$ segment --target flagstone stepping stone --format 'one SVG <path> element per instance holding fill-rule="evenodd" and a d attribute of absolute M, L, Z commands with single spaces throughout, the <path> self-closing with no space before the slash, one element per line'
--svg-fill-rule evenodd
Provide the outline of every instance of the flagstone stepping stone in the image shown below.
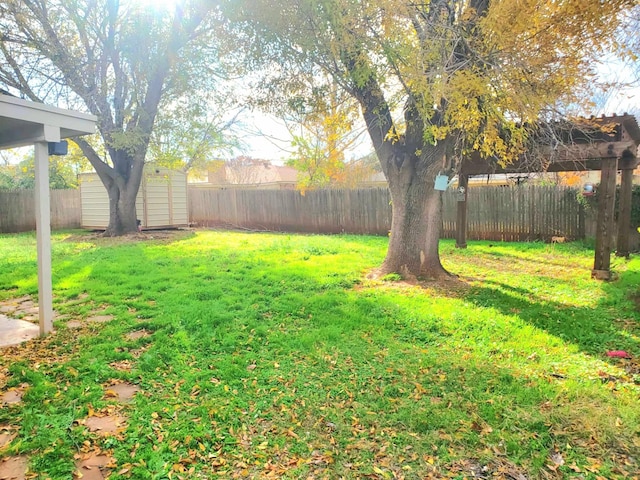
<path fill-rule="evenodd" d="M 84 480 L 104 480 L 109 471 L 107 467 L 113 463 L 113 459 L 105 455 L 90 454 L 89 456 L 76 462 L 77 476 Z"/>
<path fill-rule="evenodd" d="M 0 403 L 5 404 L 13 404 L 20 403 L 22 400 L 23 392 L 16 390 L 11 390 L 4 393 L 0 399 Z"/>
<path fill-rule="evenodd" d="M 17 435 L 16 433 L 5 432 L 1 432 L 3 433 L 0 433 L 0 450 L 9 445 L 11 442 Z"/>
<path fill-rule="evenodd" d="M 0 313 L 5 314 L 9 313 L 7 314 L 13 313 L 16 309 L 17 307 L 13 305 L 3 305 L 1 306 L 0 307 Z"/>
<path fill-rule="evenodd" d="M 87 320 L 88 322 L 101 323 L 105 323 L 110 321 L 114 318 L 113 315 L 95 315 L 97 316 L 88 317 Z"/>
<path fill-rule="evenodd" d="M 109 397 L 113 397 L 117 398 L 119 402 L 124 403 L 130 403 L 138 392 L 140 391 L 140 388 L 136 385 L 128 383 L 118 383 L 110 386 L 106 388 L 105 395 Z"/>
<path fill-rule="evenodd" d="M 83 324 L 81 321 L 76 320 L 72 320 L 65 323 L 66 327 L 70 329 L 77 329 L 82 328 Z"/>
<path fill-rule="evenodd" d="M 114 369 L 120 371 L 131 371 L 133 367 L 132 363 L 128 360 L 121 360 L 123 361 L 118 361 L 110 363 L 109 365 Z"/>
<path fill-rule="evenodd" d="M 129 353 L 135 358 L 138 358 L 143 354 L 149 349 L 149 345 L 140 348 L 132 350 L 131 349 Z"/>
<path fill-rule="evenodd" d="M 0 461 L 0 480 L 25 480 L 28 466 L 28 458 L 24 456 L 18 456 L 14 457 L 8 457 Z"/>
<path fill-rule="evenodd" d="M 0 347 L 16 345 L 28 340 L 38 337 L 40 333 L 38 325 L 22 320 L 13 319 L 0 314 Z"/>
<path fill-rule="evenodd" d="M 36 306 L 34 302 L 30 299 L 19 303 L 19 307 L 17 307 L 21 310 L 26 310 Z"/>
<path fill-rule="evenodd" d="M 115 414 L 113 415 L 108 415 L 100 417 L 95 416 L 87 418 L 84 422 L 89 431 L 105 436 L 117 433 L 120 430 L 125 426 L 126 419 L 119 415 Z"/>
<path fill-rule="evenodd" d="M 141 338 L 145 338 L 150 336 L 150 332 L 148 331 L 143 329 L 143 330 L 134 331 L 129 333 L 124 336 L 128 340 L 136 340 Z"/>

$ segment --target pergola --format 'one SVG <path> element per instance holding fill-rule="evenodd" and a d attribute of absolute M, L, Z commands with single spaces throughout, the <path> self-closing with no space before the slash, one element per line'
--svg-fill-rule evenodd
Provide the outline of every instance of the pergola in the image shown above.
<path fill-rule="evenodd" d="M 66 138 L 95 133 L 96 116 L 71 111 L 0 94 L 0 149 L 6 149 L 34 144 L 35 163 L 36 234 L 37 238 L 39 327 L 41 336 L 52 330 L 53 319 L 52 296 L 51 247 L 49 176 L 49 146 Z"/>
<path fill-rule="evenodd" d="M 466 197 L 469 175 L 501 173 L 550 172 L 601 170 L 601 179 L 598 191 L 598 208 L 595 257 L 592 277 L 607 280 L 611 277 L 610 266 L 610 256 L 613 242 L 617 171 L 621 170 L 620 208 L 619 212 L 616 255 L 621 256 L 629 256 L 630 240 L 633 171 L 638 165 L 637 153 L 640 142 L 640 128 L 635 117 L 631 115 L 625 114 L 598 118 L 584 119 L 585 124 L 593 131 L 587 135 L 579 130 L 568 135 L 566 144 L 553 149 L 549 148 L 545 155 L 545 161 L 536 168 L 529 164 L 523 159 L 512 164 L 502 166 L 494 162 L 490 162 L 477 156 L 464 159 L 459 176 L 459 187 L 464 187 L 464 197 L 457 203 L 456 246 L 460 248 L 466 248 L 467 214 L 467 202 Z M 603 127 L 602 131 L 594 133 L 594 127 Z"/>

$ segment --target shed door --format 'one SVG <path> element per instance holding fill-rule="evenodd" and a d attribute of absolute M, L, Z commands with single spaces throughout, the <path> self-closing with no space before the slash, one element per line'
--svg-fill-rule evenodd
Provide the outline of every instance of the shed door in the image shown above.
<path fill-rule="evenodd" d="M 145 177 L 146 188 L 145 189 L 145 226 L 149 228 L 171 226 L 172 224 L 170 202 L 170 178 L 166 175 L 158 174 L 160 175 L 149 175 Z"/>

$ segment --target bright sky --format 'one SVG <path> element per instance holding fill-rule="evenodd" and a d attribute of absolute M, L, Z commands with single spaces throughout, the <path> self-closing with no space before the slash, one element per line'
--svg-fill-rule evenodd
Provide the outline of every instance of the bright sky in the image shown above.
<path fill-rule="evenodd" d="M 636 80 L 635 84 L 630 84 L 624 87 L 617 89 L 612 89 L 603 93 L 602 98 L 597 98 L 599 111 L 593 113 L 610 115 L 617 114 L 622 114 L 626 112 L 634 114 L 640 118 L 640 85 Z M 623 63 L 616 59 L 603 62 L 598 70 L 600 76 L 603 81 L 614 82 L 624 82 L 635 77 L 634 73 L 629 65 Z"/>
<path fill-rule="evenodd" d="M 259 159 L 270 160 L 277 164 L 281 164 L 289 158 L 293 152 L 291 135 L 284 122 L 274 116 L 254 111 L 245 114 L 241 119 L 243 127 L 239 128 L 241 139 L 246 146 L 243 153 L 248 156 Z M 350 160 L 364 156 L 371 152 L 373 148 L 368 136 L 364 130 L 352 148 L 346 151 L 346 158 Z"/>
<path fill-rule="evenodd" d="M 143 6 L 151 8 L 158 10 L 170 10 L 174 8 L 177 4 L 181 2 L 181 0 L 134 0 Z"/>

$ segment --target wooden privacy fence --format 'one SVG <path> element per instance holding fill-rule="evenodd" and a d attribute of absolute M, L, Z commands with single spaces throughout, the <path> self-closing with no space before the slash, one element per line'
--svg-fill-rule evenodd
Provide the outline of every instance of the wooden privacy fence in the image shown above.
<path fill-rule="evenodd" d="M 11 233 L 35 230 L 35 194 L 33 190 L 15 190 L 13 191 L 0 191 L 0 233 Z M 79 228 L 81 224 L 81 207 L 79 190 L 50 190 L 50 196 L 51 225 L 53 229 Z"/>
<path fill-rule="evenodd" d="M 222 190 L 192 187 L 189 192 L 190 221 L 197 225 L 211 227 L 225 227 L 313 233 L 361 233 L 386 235 L 391 227 L 391 201 L 388 189 L 332 190 L 309 191 L 303 196 L 298 191 L 258 190 Z M 468 238 L 511 241 L 548 240 L 555 235 L 571 239 L 585 238 L 587 225 L 591 219 L 578 199 L 576 190 L 556 187 L 520 186 L 516 187 L 483 187 L 470 189 L 468 195 Z M 455 189 L 445 192 L 443 208 L 443 237 L 450 238 L 455 237 L 456 193 Z"/>
<path fill-rule="evenodd" d="M 294 190 L 222 190 L 190 186 L 188 195 L 189 207 L 189 219 L 192 224 L 208 227 L 225 227 L 309 233 L 347 233 L 387 235 L 391 227 L 391 203 L 388 189 L 331 190 L 309 191 L 304 196 Z M 468 239 L 477 239 L 514 241 L 547 240 L 554 236 L 576 239 L 591 235 L 595 214 L 584 208 L 578 199 L 576 190 L 556 187 L 521 186 L 517 187 L 481 187 L 468 189 Z M 7 233 L 35 230 L 35 204 L 33 190 L 0 192 L 0 232 Z M 51 190 L 52 229 L 79 228 L 81 223 L 80 190 Z M 443 237 L 454 238 L 457 200 L 454 188 L 443 195 Z"/>
<path fill-rule="evenodd" d="M 490 187 L 472 188 L 468 190 L 467 212 L 468 238 L 473 240 L 520 241 L 549 240 L 555 236 L 570 239 L 585 239 L 586 224 L 595 221 L 595 213 L 587 212 L 583 204 L 579 202 L 576 190 L 568 188 L 533 186 L 517 186 L 515 187 Z M 443 200 L 443 233 L 445 238 L 455 238 L 456 230 L 456 194 L 452 191 L 446 191 Z"/>
<path fill-rule="evenodd" d="M 202 226 L 228 227 L 308 233 L 330 233 L 387 234 L 390 227 L 390 198 L 387 189 L 329 190 L 309 191 L 304 195 L 294 190 L 238 190 L 234 189 L 222 190 L 197 187 L 189 189 L 189 201 L 190 223 Z"/>

